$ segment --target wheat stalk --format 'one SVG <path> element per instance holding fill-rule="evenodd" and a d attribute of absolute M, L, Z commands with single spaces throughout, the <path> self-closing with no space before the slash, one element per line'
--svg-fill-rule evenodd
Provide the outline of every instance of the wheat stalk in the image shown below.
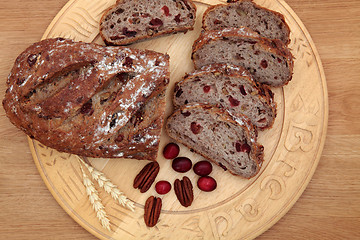
<path fill-rule="evenodd" d="M 83 183 L 86 189 L 86 192 L 92 205 L 94 210 L 95 210 L 97 218 L 99 219 L 102 226 L 106 229 L 110 231 L 111 231 L 110 226 L 110 221 L 108 218 L 103 205 L 96 189 L 95 188 L 94 184 L 92 182 L 88 177 L 85 172 L 82 166 L 80 164 L 80 166 L 82 173 L 83 179 Z"/>
<path fill-rule="evenodd" d="M 132 211 L 134 211 L 134 203 L 125 196 L 124 193 L 119 190 L 116 185 L 111 182 L 111 180 L 106 177 L 105 174 L 95 169 L 84 161 L 83 159 L 77 156 L 79 160 L 88 170 L 92 177 L 99 185 L 102 188 L 115 200 L 121 205 L 125 207 L 126 207 Z"/>

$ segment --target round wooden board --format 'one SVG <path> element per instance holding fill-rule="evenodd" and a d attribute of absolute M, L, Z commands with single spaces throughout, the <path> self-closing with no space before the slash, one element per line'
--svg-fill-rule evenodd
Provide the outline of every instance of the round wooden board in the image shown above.
<path fill-rule="evenodd" d="M 278 107 L 278 116 L 272 129 L 259 133 L 259 142 L 265 146 L 265 162 L 260 172 L 255 178 L 248 180 L 233 176 L 216 166 L 211 174 L 217 181 L 219 187 L 211 193 L 202 192 L 194 187 L 194 201 L 191 207 L 185 208 L 180 205 L 172 189 L 167 195 L 161 197 L 163 201 L 163 208 L 158 224 L 152 228 L 146 227 L 143 220 L 143 205 L 150 195 L 157 195 L 153 187 L 144 195 L 132 188 L 133 179 L 138 172 L 147 162 L 127 159 L 86 159 L 97 169 L 101 171 L 116 184 L 125 195 L 135 202 L 136 210 L 132 212 L 120 206 L 105 192 L 95 184 L 111 223 L 111 231 L 104 229 L 99 222 L 86 194 L 82 181 L 80 166 L 76 156 L 58 152 L 44 146 L 29 138 L 30 147 L 41 176 L 56 200 L 72 218 L 94 235 L 103 239 L 253 239 L 276 223 L 291 207 L 304 191 L 316 168 L 323 148 L 328 120 L 328 101 L 325 76 L 319 56 L 309 34 L 300 20 L 287 4 L 281 0 L 268 1 L 264 0 L 256 0 L 258 4 L 282 13 L 291 29 L 291 42 L 290 47 L 295 58 L 295 63 L 293 80 L 286 86 L 280 89 L 274 89 L 275 97 Z M 115 0 L 70 0 L 58 14 L 45 32 L 43 38 L 64 37 L 81 41 L 103 43 L 98 33 L 98 22 L 105 9 L 114 4 Z M 172 110 L 170 95 L 173 89 L 174 82 L 179 81 L 185 73 L 194 70 L 190 57 L 192 44 L 200 32 L 202 15 L 208 5 L 220 3 L 216 0 L 202 0 L 195 2 L 198 8 L 197 19 L 194 31 L 159 38 L 132 45 L 129 47 L 149 49 L 169 54 L 171 58 L 171 80 L 168 91 L 166 116 L 170 114 Z M 159 153 L 158 161 L 161 167 L 157 180 L 167 180 L 172 182 L 186 174 L 196 186 L 197 176 L 191 171 L 182 175 L 171 170 L 171 161 L 166 160 Z M 203 159 L 182 145 L 180 155 L 189 157 L 195 162 Z M 163 130 L 160 146 L 160 152 L 170 140 Z"/>

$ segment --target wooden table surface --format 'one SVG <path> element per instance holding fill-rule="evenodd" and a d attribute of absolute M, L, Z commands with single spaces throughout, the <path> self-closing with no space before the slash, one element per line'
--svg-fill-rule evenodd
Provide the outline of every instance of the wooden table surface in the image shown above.
<path fill-rule="evenodd" d="M 308 187 L 293 208 L 276 224 L 257 239 L 360 239 L 360 0 L 343 1 L 333 0 L 286 0 L 302 20 L 310 33 L 319 51 L 326 74 L 329 98 L 329 121 L 326 142 L 319 165 Z M 34 164 L 25 134 L 13 126 L 5 116 L 4 110 L 0 107 L 0 239 L 96 239 L 92 235 L 71 219 L 57 203 L 44 184 Z M 6 79 L 15 59 L 28 45 L 39 40 L 50 22 L 68 0 L 34 0 L 30 1 L 16 0 L 7 1 L 0 0 L 0 100 L 4 96 Z"/>

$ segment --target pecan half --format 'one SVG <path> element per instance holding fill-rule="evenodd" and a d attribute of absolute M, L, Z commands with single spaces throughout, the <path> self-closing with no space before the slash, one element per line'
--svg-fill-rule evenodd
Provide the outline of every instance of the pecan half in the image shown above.
<path fill-rule="evenodd" d="M 193 201 L 194 198 L 193 193 L 193 187 L 191 182 L 189 178 L 185 176 L 184 176 L 182 180 L 176 179 L 174 183 L 174 190 L 177 197 L 180 203 L 185 207 L 187 207 L 191 205 Z"/>
<path fill-rule="evenodd" d="M 153 197 L 155 196 L 150 196 L 147 200 L 144 207 L 144 219 L 145 223 L 148 227 L 152 227 L 156 225 L 158 221 L 160 214 L 162 205 L 162 201 L 161 198 Z"/>
<path fill-rule="evenodd" d="M 147 191 L 151 186 L 155 180 L 160 168 L 158 163 L 156 162 L 152 162 L 148 164 L 138 173 L 134 180 L 133 186 L 136 190 L 136 188 L 140 189 L 140 192 L 143 193 Z"/>

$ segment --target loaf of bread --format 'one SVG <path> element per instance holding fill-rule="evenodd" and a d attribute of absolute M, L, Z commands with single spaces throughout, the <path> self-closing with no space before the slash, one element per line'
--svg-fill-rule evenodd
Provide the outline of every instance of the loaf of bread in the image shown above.
<path fill-rule="evenodd" d="M 3 103 L 7 115 L 13 124 L 22 130 L 28 135 L 49 147 L 65 152 L 91 157 L 123 157 L 152 160 L 156 159 L 161 130 L 163 123 L 165 104 L 164 94 L 169 80 L 169 56 L 151 51 L 133 49 L 122 47 L 105 47 L 98 45 L 57 38 L 44 40 L 32 45 L 19 55 L 15 62 L 7 81 L 8 86 Z"/>
<path fill-rule="evenodd" d="M 288 44 L 290 41 L 290 31 L 289 27 L 286 23 L 283 15 L 277 12 L 275 12 L 257 5 L 251 0 L 241 0 L 232 2 L 226 5 L 221 4 L 209 7 L 203 15 L 203 28 L 206 30 L 217 30 L 232 27 L 237 28 L 242 27 L 248 27 L 262 36 L 269 39 L 280 39 L 284 44 Z"/>
<path fill-rule="evenodd" d="M 212 105 L 218 105 L 228 110 L 233 115 L 245 115 L 249 117 L 253 125 L 261 129 L 269 128 L 273 125 L 276 115 L 276 104 L 273 99 L 273 94 L 269 87 L 257 84 L 253 81 L 252 77 L 244 68 L 226 64 L 212 64 L 195 71 L 185 76 L 183 80 L 179 82 L 175 85 L 174 91 L 173 104 L 177 107 L 190 103 L 208 103 Z"/>
<path fill-rule="evenodd" d="M 100 23 L 100 34 L 105 43 L 109 45 L 126 45 L 141 40 L 167 34 L 179 32 L 185 32 L 192 29 L 195 22 L 196 14 L 196 7 L 191 0 L 159 0 L 155 1 L 143 0 L 118 0 L 115 5 L 109 8 L 102 17 Z"/>
<path fill-rule="evenodd" d="M 192 57 L 196 70 L 206 65 L 217 63 L 228 63 L 246 68 L 253 76 L 255 81 L 275 87 L 280 87 L 285 85 L 291 80 L 293 71 L 293 58 L 291 53 L 280 40 L 275 40 L 271 41 L 264 38 L 260 38 L 258 34 L 247 28 L 228 28 L 221 30 L 204 31 L 194 43 L 193 48 Z"/>
<path fill-rule="evenodd" d="M 245 116 L 239 116 L 235 119 L 222 109 L 217 108 L 211 105 L 201 104 L 188 104 L 175 111 L 167 120 L 166 129 L 170 137 L 185 145 L 223 168 L 233 174 L 241 176 L 245 178 L 250 178 L 256 175 L 259 171 L 263 161 L 263 146 L 257 143 L 257 134 L 256 130 L 252 125 L 249 119 Z"/>

